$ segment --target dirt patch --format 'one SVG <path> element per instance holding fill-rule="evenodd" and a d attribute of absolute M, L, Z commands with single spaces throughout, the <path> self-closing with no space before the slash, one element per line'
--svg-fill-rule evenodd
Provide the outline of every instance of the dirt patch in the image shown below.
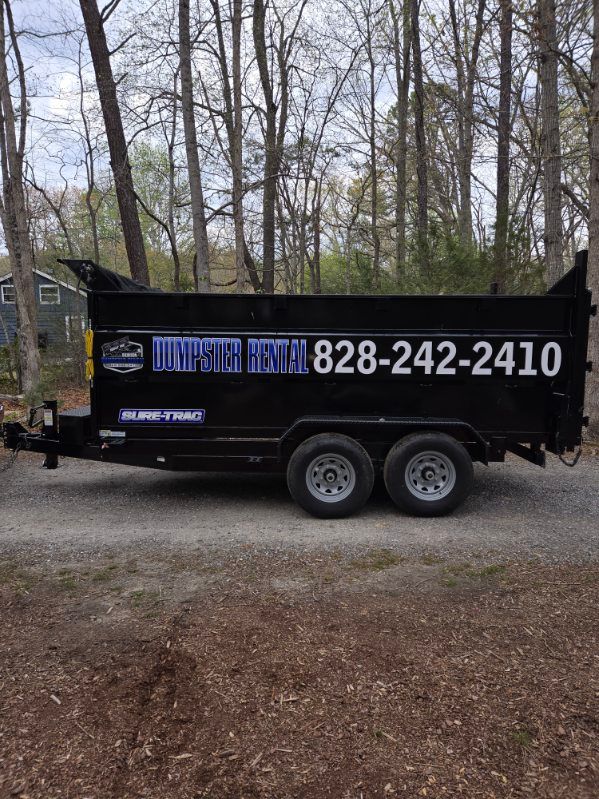
<path fill-rule="evenodd" d="M 487 563 L 447 563 L 431 557 L 412 562 L 375 550 L 350 558 L 241 558 L 230 564 L 200 558 L 134 563 L 130 558 L 89 564 L 73 563 L 51 569 L 5 563 L 0 571 L 2 649 L 0 653 L 0 796 L 93 799 L 235 797 L 391 797 L 395 796 L 548 797 L 596 797 L 599 790 L 597 609 L 599 569 Z"/>

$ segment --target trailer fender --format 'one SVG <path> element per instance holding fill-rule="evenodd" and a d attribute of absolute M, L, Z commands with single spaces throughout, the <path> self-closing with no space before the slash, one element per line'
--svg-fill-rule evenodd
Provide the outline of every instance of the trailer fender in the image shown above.
<path fill-rule="evenodd" d="M 278 454 L 281 461 L 287 461 L 296 447 L 311 436 L 323 432 L 336 432 L 351 436 L 362 442 L 373 459 L 382 462 L 388 452 L 376 453 L 369 447 L 369 443 L 382 439 L 389 442 L 388 450 L 392 443 L 414 432 L 443 432 L 452 436 L 464 446 L 473 460 L 488 465 L 490 450 L 490 446 L 483 436 L 469 424 L 459 419 L 424 418 L 420 417 L 332 416 L 314 416 L 308 415 L 296 419 L 280 439 L 278 445 Z"/>

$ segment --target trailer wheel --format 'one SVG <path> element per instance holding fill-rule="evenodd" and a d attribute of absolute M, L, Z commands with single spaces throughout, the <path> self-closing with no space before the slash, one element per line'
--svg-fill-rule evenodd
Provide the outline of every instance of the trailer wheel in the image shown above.
<path fill-rule="evenodd" d="M 361 509 L 370 496 L 374 481 L 374 469 L 368 453 L 359 443 L 345 435 L 333 433 L 326 433 L 313 436 L 298 446 L 290 458 L 287 470 L 287 484 L 293 499 L 308 513 L 321 518 L 337 518 L 351 515 Z"/>
<path fill-rule="evenodd" d="M 398 507 L 408 513 L 419 516 L 439 516 L 449 513 L 462 503 L 471 490 L 473 479 L 473 469 L 471 457 L 464 447 L 448 434 L 429 432 L 408 435 L 393 446 L 387 456 L 384 467 L 384 480 L 388 493 Z"/>

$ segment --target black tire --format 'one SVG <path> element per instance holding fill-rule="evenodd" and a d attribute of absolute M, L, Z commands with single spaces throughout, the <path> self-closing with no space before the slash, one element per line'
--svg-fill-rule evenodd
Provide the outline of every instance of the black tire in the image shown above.
<path fill-rule="evenodd" d="M 287 484 L 292 497 L 307 512 L 319 518 L 338 518 L 351 515 L 362 508 L 370 496 L 374 481 L 374 469 L 369 455 L 359 443 L 347 436 L 335 433 L 323 433 L 311 437 L 298 446 L 291 456 L 287 470 Z"/>
<path fill-rule="evenodd" d="M 447 434 L 434 432 L 411 434 L 397 442 L 388 453 L 384 467 L 384 480 L 388 493 L 399 508 L 412 515 L 430 517 L 448 514 L 462 503 L 471 491 L 473 480 L 473 470 L 472 459 L 464 446 Z"/>

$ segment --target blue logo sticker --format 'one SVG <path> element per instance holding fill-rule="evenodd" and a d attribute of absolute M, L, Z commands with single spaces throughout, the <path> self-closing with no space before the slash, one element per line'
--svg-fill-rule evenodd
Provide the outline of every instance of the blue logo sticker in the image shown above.
<path fill-rule="evenodd" d="M 122 338 L 102 345 L 102 349 L 101 364 L 107 369 L 120 373 L 126 373 L 141 369 L 144 365 L 143 346 L 136 342 L 130 341 L 129 337 L 126 336 Z"/>

